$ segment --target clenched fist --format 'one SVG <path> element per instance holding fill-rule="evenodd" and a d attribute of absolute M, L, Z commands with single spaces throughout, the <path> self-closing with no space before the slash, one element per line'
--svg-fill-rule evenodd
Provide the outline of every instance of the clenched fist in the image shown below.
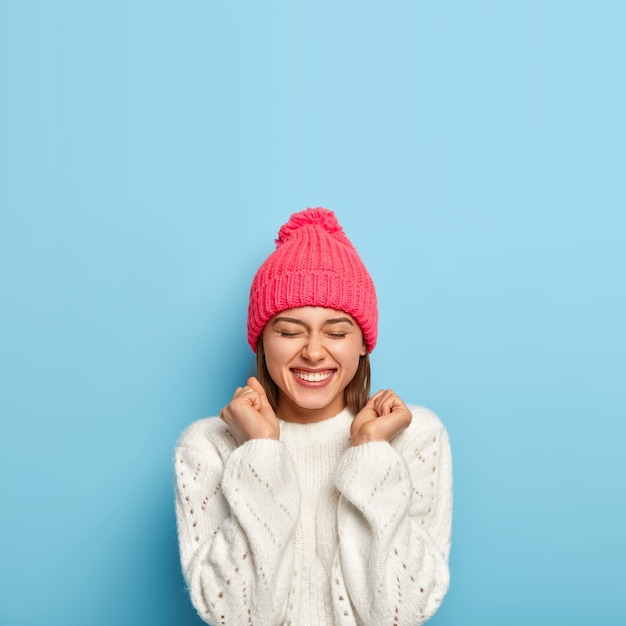
<path fill-rule="evenodd" d="M 355 446 L 372 441 L 390 441 L 401 432 L 407 428 L 412 419 L 412 414 L 408 408 L 392 390 L 388 389 L 379 391 L 370 398 L 364 407 L 355 417 L 351 426 L 351 445 Z"/>
<path fill-rule="evenodd" d="M 256 377 L 249 377 L 246 386 L 237 388 L 229 404 L 222 409 L 219 414 L 220 418 L 231 427 L 238 439 L 242 441 L 261 438 L 278 440 L 280 433 L 279 423 L 266 395 L 265 391 Z"/>

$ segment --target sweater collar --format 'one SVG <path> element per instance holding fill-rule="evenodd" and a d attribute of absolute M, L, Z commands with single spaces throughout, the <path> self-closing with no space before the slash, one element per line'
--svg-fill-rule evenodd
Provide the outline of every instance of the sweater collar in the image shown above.
<path fill-rule="evenodd" d="M 281 434 L 280 439 L 284 441 L 304 443 L 309 442 L 325 442 L 337 440 L 343 437 L 350 438 L 350 426 L 354 416 L 352 412 L 346 407 L 340 413 L 333 417 L 317 422 L 306 424 L 288 422 L 279 418 L 280 430 Z"/>

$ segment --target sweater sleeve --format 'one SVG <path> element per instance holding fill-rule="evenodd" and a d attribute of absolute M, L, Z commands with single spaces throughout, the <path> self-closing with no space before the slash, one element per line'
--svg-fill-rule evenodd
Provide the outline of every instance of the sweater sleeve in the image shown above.
<path fill-rule="evenodd" d="M 452 469 L 450 447 L 446 431 L 436 416 L 425 409 L 413 409 L 413 420 L 410 428 L 392 442 L 373 442 L 350 448 L 345 454 L 338 467 L 336 483 L 341 494 L 338 511 L 339 546 L 333 565 L 333 600 L 337 624 L 413 626 L 423 623 L 435 613 L 447 592 L 450 580 L 448 562 L 450 546 L 452 504 Z"/>
<path fill-rule="evenodd" d="M 283 623 L 293 575 L 293 532 L 298 515 L 300 492 L 292 462 L 284 443 L 265 439 L 251 440 L 232 450 L 226 450 L 222 442 L 192 432 L 182 437 L 175 451 L 175 479 L 176 512 L 181 564 L 192 602 L 202 619 L 216 626 L 239 626 L 250 623 L 271 626 Z"/>

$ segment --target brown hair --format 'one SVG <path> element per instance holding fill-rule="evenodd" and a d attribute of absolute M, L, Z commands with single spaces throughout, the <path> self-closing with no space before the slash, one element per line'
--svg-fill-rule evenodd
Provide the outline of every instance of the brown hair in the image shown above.
<path fill-rule="evenodd" d="M 355 375 L 345 389 L 345 397 L 346 403 L 351 412 L 355 415 L 364 407 L 369 398 L 371 377 L 369 355 L 367 352 L 365 355 L 360 356 L 359 364 Z M 265 360 L 265 355 L 262 338 L 263 337 L 259 337 L 256 353 L 257 371 L 257 377 L 265 391 L 271 406 L 275 411 L 277 406 L 278 396 L 278 387 L 269 374 Z"/>

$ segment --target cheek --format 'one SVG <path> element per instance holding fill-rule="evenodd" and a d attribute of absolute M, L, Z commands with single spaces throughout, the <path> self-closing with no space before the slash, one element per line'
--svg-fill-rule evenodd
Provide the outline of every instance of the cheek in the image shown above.
<path fill-rule="evenodd" d="M 347 345 L 343 346 L 339 354 L 337 352 L 337 358 L 341 360 L 342 364 L 348 369 L 356 371 L 359 364 L 360 358 L 364 353 L 362 342 L 354 342 Z"/>
<path fill-rule="evenodd" d="M 289 361 L 293 356 L 293 350 L 289 350 L 289 347 L 283 343 L 275 341 L 269 341 L 265 345 L 265 360 L 267 368 L 271 375 L 279 372 Z"/>

